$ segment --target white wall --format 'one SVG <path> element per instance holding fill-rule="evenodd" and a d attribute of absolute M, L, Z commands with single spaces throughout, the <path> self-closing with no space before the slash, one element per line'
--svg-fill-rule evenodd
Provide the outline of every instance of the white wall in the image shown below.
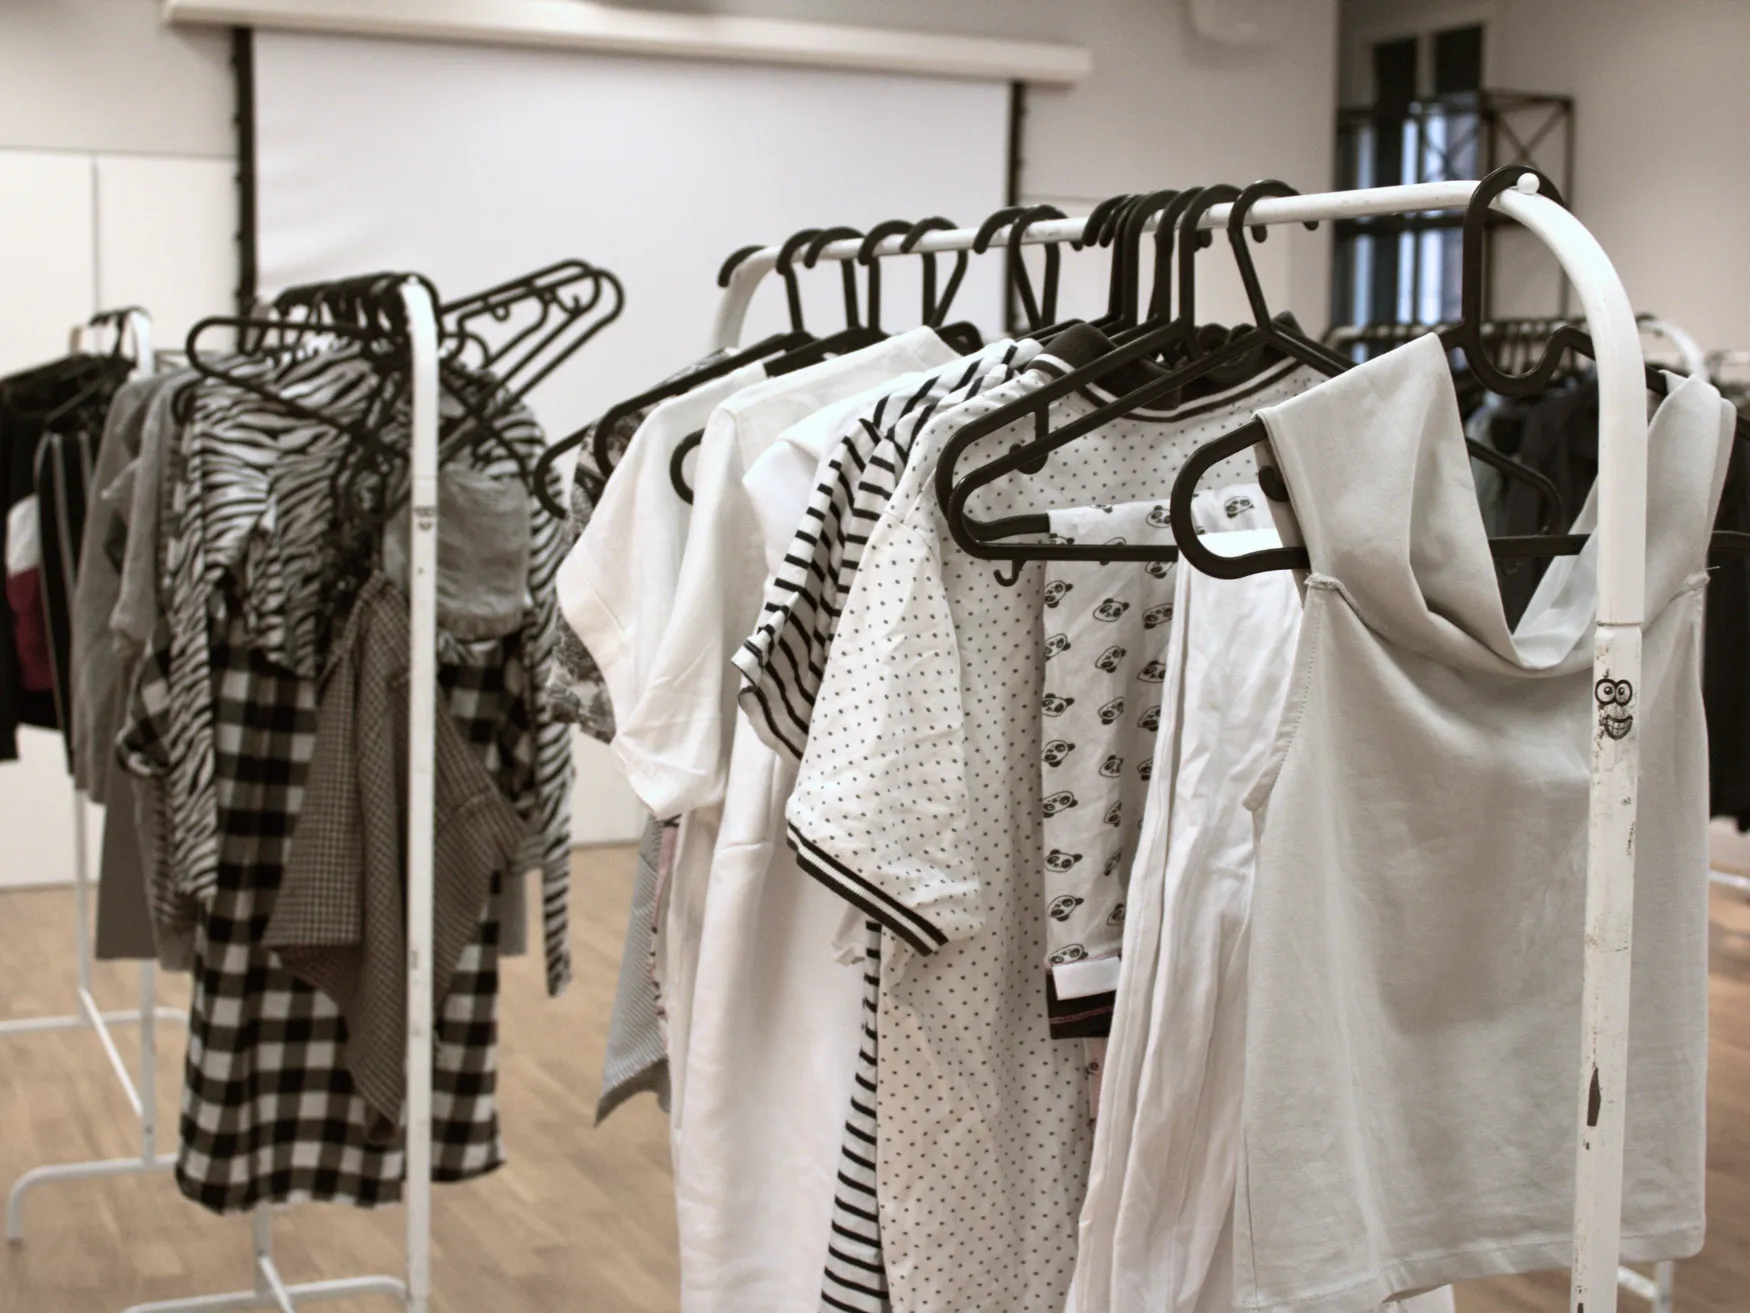
<path fill-rule="evenodd" d="M 58 356 L 68 348 L 69 330 L 101 307 L 138 303 L 152 308 L 159 344 L 179 340 L 199 316 L 227 306 L 234 289 L 235 190 L 230 160 L 195 156 L 96 153 L 84 150 L 0 149 L 0 374 Z M 74 858 L 71 789 L 58 736 L 41 730 L 23 729 L 18 762 L 0 766 L 0 832 L 19 837 L 0 856 L 0 886 L 70 880 Z"/>
<path fill-rule="evenodd" d="M 1707 348 L 1750 347 L 1750 242 L 1745 239 L 1744 216 L 1750 212 L 1750 84 L 1743 76 L 1743 53 L 1750 48 L 1750 6 L 1738 0 L 1499 0 L 1454 6 L 1449 0 L 1342 0 L 1344 32 L 1380 31 L 1436 13 L 1489 23 L 1484 82 L 1491 87 L 1572 95 L 1576 101 L 1576 167 L 1571 203 L 1614 260 L 1637 309 L 1654 312 L 1685 328 Z M 1352 58 L 1344 82 L 1348 99 L 1365 95 L 1365 77 Z"/>

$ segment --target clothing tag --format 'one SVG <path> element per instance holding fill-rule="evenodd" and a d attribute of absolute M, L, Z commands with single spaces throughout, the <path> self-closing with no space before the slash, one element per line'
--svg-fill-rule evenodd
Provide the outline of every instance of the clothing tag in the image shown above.
<path fill-rule="evenodd" d="M 1121 957 L 1113 955 L 1057 964 L 1051 968 L 1055 989 L 1059 999 L 1081 998 L 1103 993 L 1111 993 L 1117 989 L 1121 967 Z"/>

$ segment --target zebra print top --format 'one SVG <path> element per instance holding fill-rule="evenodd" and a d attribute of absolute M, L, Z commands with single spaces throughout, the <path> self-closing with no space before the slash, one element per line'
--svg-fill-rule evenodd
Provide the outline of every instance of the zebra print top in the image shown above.
<path fill-rule="evenodd" d="M 227 691 L 212 685 L 209 621 L 227 614 L 241 616 L 255 647 L 274 662 L 303 677 L 316 678 L 324 665 L 328 635 L 339 632 L 347 563 L 340 559 L 333 475 L 351 440 L 333 425 L 289 413 L 246 387 L 206 380 L 196 390 L 190 421 L 174 445 L 166 475 L 172 485 L 160 591 L 168 624 L 159 627 L 169 692 L 155 712 L 136 698 L 133 715 L 158 721 L 137 739 L 157 743 L 166 786 L 166 856 L 176 892 L 202 901 L 210 897 L 217 880 L 214 705 Z M 519 642 L 522 671 L 519 726 L 533 743 L 515 752 L 527 761 L 516 803 L 531 827 L 517 865 L 541 870 L 548 992 L 558 994 L 570 978 L 568 930 L 570 748 L 567 728 L 549 714 L 544 696 L 558 628 L 554 580 L 562 554 L 562 524 L 536 510 L 532 515 L 528 602 Z M 245 381 L 328 415 L 363 418 L 370 412 L 380 377 L 350 344 L 233 362 L 233 372 Z M 480 472 L 509 479 L 532 467 L 543 446 L 540 429 L 526 408 L 510 407 L 494 425 L 504 447 L 488 444 L 471 460 Z M 408 427 L 405 400 L 388 407 L 378 435 L 389 446 L 405 450 Z M 482 659 L 476 648 L 440 631 L 439 661 L 473 664 Z M 459 413 L 459 404 L 445 392 L 445 416 Z M 485 386 L 477 375 L 463 386 Z"/>

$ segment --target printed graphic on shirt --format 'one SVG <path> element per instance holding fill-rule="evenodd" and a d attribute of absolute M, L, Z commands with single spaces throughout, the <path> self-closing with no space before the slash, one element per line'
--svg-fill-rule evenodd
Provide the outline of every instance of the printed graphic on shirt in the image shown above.
<path fill-rule="evenodd" d="M 1042 798 L 1073 794 L 1076 806 L 1043 809 L 1047 962 L 1051 966 L 1119 955 L 1123 939 L 1122 909 L 1148 782 L 1135 767 L 1152 761 L 1160 708 L 1139 678 L 1146 665 L 1166 651 L 1176 568 L 1150 574 L 1133 561 L 1047 561 L 1042 618 L 1047 665 L 1042 710 L 1047 738 L 1041 761 Z M 1052 511 L 1051 534 L 1067 543 L 1105 543 L 1117 536 L 1136 544 L 1171 546 L 1173 541 L 1165 503 L 1141 502 Z M 1108 986 L 1089 996 L 1055 975 L 1047 994 L 1052 1033 L 1057 1038 L 1107 1035 L 1115 996 Z M 1097 653 L 1091 660 L 1073 660 L 1075 652 Z"/>
<path fill-rule="evenodd" d="M 1119 955 L 1124 937 L 1125 891 L 1141 825 L 1161 715 L 1160 686 L 1174 609 L 1175 563 L 1048 561 L 1042 615 L 1047 682 L 1042 704 L 1046 742 L 1042 753 L 1047 963 L 1054 969 L 1047 1002 L 1054 1038 L 1108 1035 L 1115 997 L 1114 974 L 1059 975 L 1055 967 Z M 1052 511 L 1051 534 L 1065 543 L 1105 543 L 1119 537 L 1136 544 L 1172 546 L 1169 509 L 1159 501 Z M 1249 483 L 1199 494 L 1193 505 L 1193 521 L 1200 534 L 1270 526 L 1263 494 Z M 1068 793 L 1077 805 L 1053 807 L 1050 800 Z M 1075 651 L 1098 651 L 1091 663 L 1072 659 Z"/>

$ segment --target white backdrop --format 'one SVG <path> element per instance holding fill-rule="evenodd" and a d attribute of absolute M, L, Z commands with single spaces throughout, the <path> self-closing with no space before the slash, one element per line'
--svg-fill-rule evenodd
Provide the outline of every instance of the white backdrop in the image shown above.
<path fill-rule="evenodd" d="M 579 256 L 618 273 L 628 292 L 625 314 L 535 393 L 536 411 L 554 438 L 695 358 L 707 348 L 720 262 L 734 248 L 806 228 L 939 214 L 974 224 L 1003 202 L 1007 125 L 1006 85 L 908 76 L 258 32 L 255 41 L 261 289 L 380 269 L 415 269 L 431 276 L 445 297 L 460 296 L 563 257 Z M 580 747 L 574 829 L 581 842 L 634 836 L 638 813 L 604 751 Z M 956 310 L 990 328 L 998 321 L 997 260 L 975 261 Z M 889 326 L 916 323 L 916 269 L 894 269 L 885 279 Z M 808 280 L 810 326 L 837 327 L 838 280 L 823 267 Z M 777 279 L 769 279 L 749 317 L 745 341 L 780 325 L 784 309 Z"/>

